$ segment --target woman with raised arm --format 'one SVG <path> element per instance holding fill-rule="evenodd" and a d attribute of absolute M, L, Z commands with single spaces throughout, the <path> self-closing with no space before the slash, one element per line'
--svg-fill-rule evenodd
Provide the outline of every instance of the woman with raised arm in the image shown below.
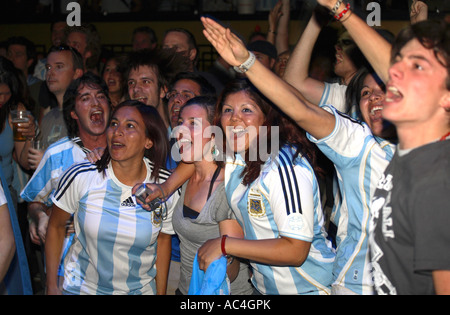
<path fill-rule="evenodd" d="M 181 274 L 177 294 L 188 295 L 194 260 L 198 250 L 205 241 L 225 235 L 238 238 L 243 238 L 242 229 L 234 217 L 227 201 L 225 193 L 224 176 L 225 171 L 223 162 L 215 160 L 219 152 L 215 140 L 215 135 L 209 133 L 215 115 L 216 97 L 196 97 L 188 101 L 180 110 L 178 126 L 175 130 L 178 135 L 180 155 L 183 162 L 193 165 L 195 169 L 194 173 L 188 181 L 182 186 L 180 198 L 174 210 L 173 219 L 174 230 L 180 239 Z M 248 263 L 240 263 L 239 259 L 230 258 L 228 259 L 227 272 L 230 283 L 230 295 L 247 295 L 252 293 L 252 287 L 249 282 L 250 274 Z"/>
<path fill-rule="evenodd" d="M 389 142 L 373 135 L 382 134 L 383 122 L 380 116 L 380 111 L 383 107 L 384 87 L 376 75 L 360 74 L 359 87 L 352 88 L 358 96 L 361 114 L 366 122 L 360 123 L 336 111 L 332 106 L 318 107 L 307 102 L 298 91 L 262 66 L 231 31 L 209 18 L 201 18 L 205 27 L 204 34 L 222 56 L 239 71 L 245 70 L 247 76 L 260 91 L 300 126 L 309 133 L 309 137 L 335 165 L 338 174 L 340 191 L 342 198 L 341 206 L 334 214 L 333 219 L 338 227 L 338 244 L 334 269 L 333 294 L 373 294 L 373 283 L 370 272 L 370 265 L 368 254 L 368 224 L 370 216 L 370 200 L 380 177 L 393 155 L 394 146 Z"/>

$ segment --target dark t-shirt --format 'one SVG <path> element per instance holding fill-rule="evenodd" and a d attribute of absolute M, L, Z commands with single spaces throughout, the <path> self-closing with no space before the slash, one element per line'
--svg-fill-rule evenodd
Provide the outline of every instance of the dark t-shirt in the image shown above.
<path fill-rule="evenodd" d="M 370 246 L 374 271 L 374 281 L 378 294 L 435 294 L 432 276 L 432 270 L 450 270 L 450 140 L 441 142 L 433 143 L 414 150 L 403 156 L 396 154 L 386 170 L 376 190 L 372 205 L 373 211 L 373 221 Z"/>

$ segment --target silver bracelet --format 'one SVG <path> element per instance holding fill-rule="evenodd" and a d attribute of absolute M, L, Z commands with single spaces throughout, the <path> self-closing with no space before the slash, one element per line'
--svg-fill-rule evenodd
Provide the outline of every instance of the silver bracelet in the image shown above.
<path fill-rule="evenodd" d="M 242 74 L 247 72 L 254 64 L 256 60 L 256 58 L 255 54 L 250 51 L 249 52 L 250 56 L 249 57 L 246 61 L 239 66 L 235 66 L 233 67 L 235 71 Z"/>
<path fill-rule="evenodd" d="M 343 2 L 343 0 L 337 0 L 337 1 L 334 7 L 332 8 L 331 13 L 333 15 L 335 15 L 337 11 Z"/>

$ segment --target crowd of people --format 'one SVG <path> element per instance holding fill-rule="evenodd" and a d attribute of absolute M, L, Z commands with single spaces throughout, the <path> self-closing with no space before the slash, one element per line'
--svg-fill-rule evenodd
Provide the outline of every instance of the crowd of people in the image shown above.
<path fill-rule="evenodd" d="M 132 52 L 103 56 L 98 33 L 92 24 L 69 27 L 63 22 L 52 23 L 52 48 L 39 61 L 32 42 L 24 37 L 11 37 L 5 44 L 4 56 L 0 56 L 0 253 L 0 293 L 17 294 L 38 293 L 75 295 L 146 294 L 188 295 L 195 267 L 205 271 L 219 260 L 224 263 L 223 284 L 231 295 L 304 295 L 450 294 L 450 254 L 446 247 L 450 238 L 448 230 L 450 174 L 450 24 L 442 20 L 428 20 L 426 3 L 413 0 L 410 25 L 397 34 L 368 26 L 344 0 L 319 0 L 295 47 L 289 47 L 289 0 L 280 0 L 269 13 L 267 34 L 254 34 L 247 41 L 213 19 L 202 16 L 203 34 L 220 55 L 209 70 L 199 72 L 196 39 L 188 29 L 168 28 L 160 42 L 151 28 L 142 26 L 132 33 Z M 12 111 L 27 110 L 27 119 L 14 129 Z M 16 139 L 15 133 L 23 133 L 24 139 Z M 40 286 L 30 280 L 38 277 Z"/>

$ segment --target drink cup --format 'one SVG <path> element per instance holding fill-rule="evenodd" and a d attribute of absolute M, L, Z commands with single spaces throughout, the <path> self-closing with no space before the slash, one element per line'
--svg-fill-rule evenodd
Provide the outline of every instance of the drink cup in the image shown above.
<path fill-rule="evenodd" d="M 19 124 L 29 122 L 29 117 L 30 113 L 29 111 L 21 110 L 12 110 L 11 113 L 13 128 L 13 135 L 14 141 L 26 141 L 26 139 L 21 132 L 18 132 Z"/>

